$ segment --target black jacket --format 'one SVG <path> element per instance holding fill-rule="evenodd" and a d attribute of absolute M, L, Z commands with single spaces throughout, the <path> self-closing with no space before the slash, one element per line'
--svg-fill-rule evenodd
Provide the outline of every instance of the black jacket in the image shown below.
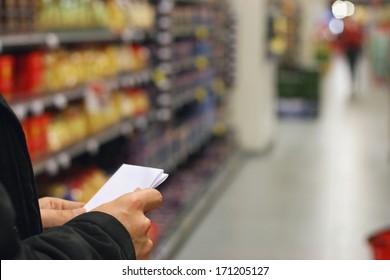
<path fill-rule="evenodd" d="M 121 223 L 111 216 L 100 212 L 90 212 L 79 216 L 60 227 L 55 227 L 43 232 L 33 171 L 22 128 L 17 118 L 0 93 L 0 255 L 1 259 L 129 259 L 135 259 L 134 249 L 130 236 Z"/>

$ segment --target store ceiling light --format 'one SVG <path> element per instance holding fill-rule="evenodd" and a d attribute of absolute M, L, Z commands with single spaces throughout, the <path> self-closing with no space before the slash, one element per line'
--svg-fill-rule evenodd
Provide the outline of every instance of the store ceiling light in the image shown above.
<path fill-rule="evenodd" d="M 355 11 L 355 6 L 352 2 L 348 1 L 343 2 L 346 4 L 347 8 L 347 16 L 351 16 L 354 15 Z"/>
<path fill-rule="evenodd" d="M 329 24 L 329 30 L 330 30 L 332 34 L 336 35 L 341 34 L 344 30 L 344 22 L 342 20 L 334 18 L 334 19 L 331 20 Z"/>
<path fill-rule="evenodd" d="M 337 19 L 341 19 L 345 18 L 348 14 L 348 3 L 347 5 L 345 1 L 336 0 L 332 6 L 332 12 L 335 18 Z"/>

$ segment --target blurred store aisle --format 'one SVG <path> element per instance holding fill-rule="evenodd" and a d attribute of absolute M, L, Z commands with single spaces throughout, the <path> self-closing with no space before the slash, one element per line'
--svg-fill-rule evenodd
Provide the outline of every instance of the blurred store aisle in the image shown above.
<path fill-rule="evenodd" d="M 175 257 L 178 259 L 371 259 L 371 253 L 366 241 L 368 235 L 379 229 L 390 225 L 390 208 L 389 121 L 389 94 L 382 91 L 369 89 L 367 61 L 363 61 L 361 69 L 361 91 L 356 99 L 351 100 L 349 94 L 351 86 L 347 81 L 349 76 L 345 62 L 340 56 L 333 59 L 330 71 L 323 83 L 323 106 L 321 118 L 317 120 L 284 120 L 279 123 L 278 133 L 273 150 L 267 155 L 249 158 L 240 172 L 190 237 Z"/>

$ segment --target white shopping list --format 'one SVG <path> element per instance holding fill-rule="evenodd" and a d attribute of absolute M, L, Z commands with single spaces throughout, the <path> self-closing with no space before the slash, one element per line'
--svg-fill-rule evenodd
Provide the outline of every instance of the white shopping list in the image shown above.
<path fill-rule="evenodd" d="M 87 212 L 103 204 L 111 201 L 127 193 L 135 191 L 138 187 L 140 189 L 155 188 L 165 181 L 167 179 L 168 175 L 161 169 L 123 164 L 106 183 L 90 200 L 85 206 L 84 206 Z"/>

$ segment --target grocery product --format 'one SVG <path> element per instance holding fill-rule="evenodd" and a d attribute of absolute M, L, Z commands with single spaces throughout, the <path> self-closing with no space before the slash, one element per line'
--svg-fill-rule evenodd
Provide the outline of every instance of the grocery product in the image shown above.
<path fill-rule="evenodd" d="M 43 114 L 39 116 L 34 116 L 27 119 L 22 122 L 22 126 L 24 130 L 26 137 L 26 141 L 29 152 L 32 159 L 37 159 L 46 155 L 49 149 L 49 145 L 47 135 L 48 135 L 50 123 L 52 118 L 50 114 Z"/>
<path fill-rule="evenodd" d="M 76 167 L 64 174 L 67 175 L 55 180 L 48 178 L 44 178 L 38 181 L 39 185 L 38 191 L 40 196 L 46 196 L 57 197 L 76 201 L 85 202 L 89 201 L 96 192 L 106 183 L 109 178 L 105 171 L 97 167 L 82 168 Z"/>
<path fill-rule="evenodd" d="M 0 55 L 0 91 L 6 99 L 10 99 L 11 95 L 14 90 L 13 76 L 14 74 L 14 57 L 10 55 Z"/>
<path fill-rule="evenodd" d="M 7 99 L 16 101 L 26 99 L 36 95 L 55 93 L 62 90 L 74 88 L 78 86 L 84 86 L 95 81 L 118 77 L 120 74 L 131 73 L 144 70 L 150 66 L 150 59 L 149 50 L 144 46 L 133 44 L 120 46 L 111 45 L 96 47 L 90 47 L 86 46 L 67 49 L 63 49 L 48 51 L 38 50 L 15 54 L 0 55 L 0 90 Z"/>
<path fill-rule="evenodd" d="M 148 95 L 146 91 L 142 89 L 138 88 L 139 89 L 135 88 L 136 89 L 131 89 L 128 91 L 129 99 L 130 99 L 132 104 L 133 104 L 133 116 L 138 116 L 146 114 L 150 109 L 150 103 Z"/>
<path fill-rule="evenodd" d="M 34 51 L 26 53 L 17 55 L 15 61 L 14 89 L 15 93 L 16 93 L 18 98 L 20 98 L 36 94 L 42 91 L 43 81 L 43 73 L 44 69 L 43 58 L 43 53 L 40 51 Z"/>
<path fill-rule="evenodd" d="M 92 1 L 88 0 L 70 0 L 64 1 L 46 0 L 41 2 L 39 6 L 35 9 L 36 27 L 39 30 L 57 30 L 80 29 L 102 28 L 109 29 L 114 32 L 122 32 L 126 29 L 133 29 L 137 28 L 144 29 L 150 29 L 154 26 L 155 11 L 153 7 L 147 0 L 96 0 Z"/>
<path fill-rule="evenodd" d="M 31 31 L 32 27 L 32 23 L 34 19 L 36 4 L 37 1 L 21 0 L 0 0 L 0 34 L 6 34 L 18 32 L 26 32 Z"/>

